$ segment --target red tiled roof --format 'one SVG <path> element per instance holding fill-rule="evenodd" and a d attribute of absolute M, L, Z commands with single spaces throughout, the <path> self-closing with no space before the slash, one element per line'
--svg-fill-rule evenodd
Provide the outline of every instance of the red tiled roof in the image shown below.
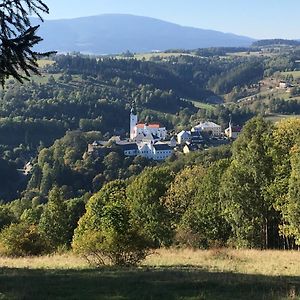
<path fill-rule="evenodd" d="M 146 124 L 147 127 L 152 128 L 159 128 L 162 126 L 158 123 L 152 123 L 150 124 Z M 138 129 L 139 128 L 144 128 L 145 124 L 144 123 L 140 123 L 136 125 Z"/>

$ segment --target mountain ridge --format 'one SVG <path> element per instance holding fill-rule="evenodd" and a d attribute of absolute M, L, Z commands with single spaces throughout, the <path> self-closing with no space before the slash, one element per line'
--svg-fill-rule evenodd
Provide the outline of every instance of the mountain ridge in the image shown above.
<path fill-rule="evenodd" d="M 76 51 L 93 54 L 112 54 L 124 52 L 128 50 L 134 52 L 148 52 L 156 50 L 179 49 L 189 49 L 215 47 L 244 47 L 250 46 L 255 39 L 230 33 L 224 33 L 219 31 L 185 26 L 149 17 L 138 16 L 126 14 L 104 14 L 101 15 L 71 19 L 47 20 L 42 24 L 39 30 L 39 34 L 43 37 L 44 41 L 37 47 L 37 51 L 42 51 L 55 50 L 59 52 L 69 52 Z"/>

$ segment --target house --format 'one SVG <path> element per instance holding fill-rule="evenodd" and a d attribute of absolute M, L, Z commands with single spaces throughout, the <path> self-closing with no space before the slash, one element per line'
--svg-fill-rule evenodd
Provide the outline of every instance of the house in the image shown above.
<path fill-rule="evenodd" d="M 192 128 L 191 132 L 204 132 L 214 136 L 220 136 L 222 132 L 221 130 L 221 126 L 213 122 L 207 121 L 203 122 L 200 122 L 199 124 Z"/>
<path fill-rule="evenodd" d="M 196 132 L 191 132 L 191 141 L 190 139 L 191 144 L 199 144 L 203 143 L 203 138 L 200 132 L 198 131 L 194 131 Z"/>
<path fill-rule="evenodd" d="M 139 155 L 148 159 L 152 159 L 153 157 L 153 152 L 154 152 L 153 148 L 153 144 L 150 142 L 142 142 L 137 144 L 138 148 L 138 155 Z"/>
<path fill-rule="evenodd" d="M 195 144 L 189 143 L 187 143 L 183 148 L 183 153 L 185 154 L 189 154 L 187 153 L 193 152 L 199 150 L 199 146 Z"/>
<path fill-rule="evenodd" d="M 117 144 L 121 149 L 124 155 L 127 156 L 137 156 L 139 153 L 138 147 L 136 143 L 125 143 L 123 144 Z"/>
<path fill-rule="evenodd" d="M 175 137 L 174 136 L 170 139 L 169 143 L 168 143 L 171 148 L 175 148 L 177 146 L 177 142 Z"/>
<path fill-rule="evenodd" d="M 156 160 L 164 160 L 172 155 L 173 151 L 173 150 L 168 144 L 158 143 L 153 145 L 154 150 L 153 155 L 153 159 Z"/>
<path fill-rule="evenodd" d="M 181 132 L 177 134 L 177 140 L 178 144 L 182 145 L 186 143 L 186 142 L 190 142 L 191 138 L 191 133 L 187 131 L 181 131 Z"/>
<path fill-rule="evenodd" d="M 23 172 L 24 175 L 28 175 L 31 174 L 32 170 L 33 170 L 33 166 L 32 162 L 27 162 L 24 167 Z"/>
<path fill-rule="evenodd" d="M 280 81 L 279 83 L 279 87 L 278 85 L 279 89 L 285 89 L 291 86 L 290 85 L 288 82 L 284 81 Z"/>

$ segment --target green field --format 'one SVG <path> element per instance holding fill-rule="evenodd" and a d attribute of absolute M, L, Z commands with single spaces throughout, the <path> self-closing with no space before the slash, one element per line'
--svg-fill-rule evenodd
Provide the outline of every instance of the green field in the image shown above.
<path fill-rule="evenodd" d="M 300 252 L 291 252 L 242 250 L 240 251 L 224 249 L 205 251 L 187 250 L 161 250 L 146 260 L 141 267 L 127 269 L 108 267 L 97 269 L 88 267 L 85 261 L 70 254 L 43 257 L 14 259 L 0 258 L 0 299 L 151 299 L 252 299 L 300 299 Z"/>
<path fill-rule="evenodd" d="M 138 60 L 144 60 L 148 61 L 154 58 L 154 57 L 158 57 L 162 59 L 165 58 L 175 57 L 182 56 L 195 56 L 195 55 L 187 53 L 181 53 L 173 52 L 175 53 L 169 52 L 171 53 L 159 52 L 153 52 L 149 53 L 140 53 L 134 54 L 134 57 L 131 57 Z M 127 58 L 121 55 L 117 55 L 119 56 L 115 56 L 115 58 L 122 59 Z M 130 57 L 129 59 L 131 59 Z"/>
<path fill-rule="evenodd" d="M 273 114 L 268 116 L 264 119 L 271 121 L 272 122 L 278 122 L 283 119 L 290 118 L 300 118 L 300 115 L 287 115 L 277 114 Z"/>
<path fill-rule="evenodd" d="M 42 60 L 38 60 L 38 64 L 40 68 L 43 68 L 47 66 L 52 65 L 56 62 L 55 61 L 46 59 L 40 59 Z"/>
<path fill-rule="evenodd" d="M 214 109 L 214 105 L 207 103 L 197 102 L 199 101 L 188 100 L 197 108 L 199 108 L 208 110 L 212 110 Z"/>
<path fill-rule="evenodd" d="M 292 71 L 288 72 L 281 72 L 281 75 L 284 76 L 292 75 L 294 78 L 295 79 L 299 79 L 300 77 L 300 71 Z"/>

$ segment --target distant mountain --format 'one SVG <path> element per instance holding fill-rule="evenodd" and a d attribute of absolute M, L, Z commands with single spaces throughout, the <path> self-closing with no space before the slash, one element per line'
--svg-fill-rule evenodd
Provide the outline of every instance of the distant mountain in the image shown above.
<path fill-rule="evenodd" d="M 210 47 L 245 47 L 250 46 L 254 40 L 248 37 L 240 36 L 233 34 L 182 26 L 152 18 L 129 15 L 117 14 L 106 14 L 97 16 L 72 19 L 54 20 L 46 20 L 41 26 L 39 33 L 45 40 L 38 47 L 39 51 L 55 50 L 61 52 L 79 51 L 84 53 L 105 54 L 121 53 L 128 50 L 134 52 L 149 52 L 155 50 L 180 49 L 190 49 Z"/>

